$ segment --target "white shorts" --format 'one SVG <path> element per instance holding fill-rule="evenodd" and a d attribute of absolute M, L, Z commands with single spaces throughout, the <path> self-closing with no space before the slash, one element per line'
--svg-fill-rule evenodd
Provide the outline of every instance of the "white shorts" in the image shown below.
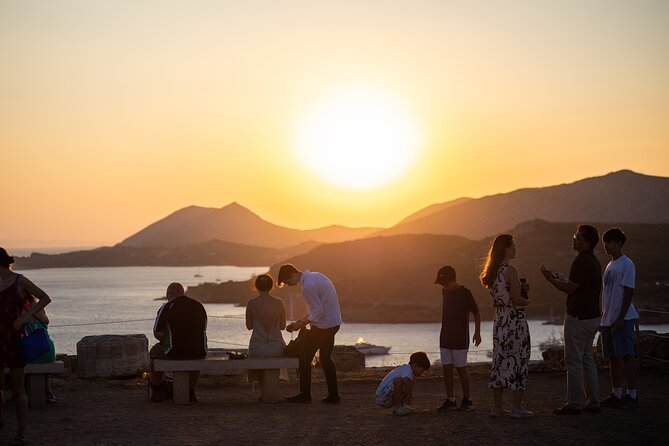
<path fill-rule="evenodd" d="M 468 349 L 450 349 L 440 348 L 441 361 L 442 365 L 448 365 L 453 364 L 457 368 L 461 368 L 466 366 L 467 362 Z"/>

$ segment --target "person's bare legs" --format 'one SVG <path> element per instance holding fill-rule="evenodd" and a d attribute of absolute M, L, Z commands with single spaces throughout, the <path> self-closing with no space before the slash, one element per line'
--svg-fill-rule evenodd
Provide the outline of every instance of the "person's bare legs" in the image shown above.
<path fill-rule="evenodd" d="M 503 388 L 499 387 L 501 388 L 493 388 L 494 406 L 496 410 L 497 408 L 499 412 L 503 412 Z"/>
<path fill-rule="evenodd" d="M 463 400 L 470 400 L 470 382 L 468 372 L 466 367 L 456 367 L 456 370 L 461 383 L 463 394 Z"/>
<path fill-rule="evenodd" d="M 10 370 L 12 390 L 16 407 L 18 428 L 17 431 L 17 437 L 21 437 L 25 438 L 25 434 L 27 423 L 28 405 L 24 387 L 24 380 L 25 376 L 23 367 L 21 368 L 11 368 Z"/>
<path fill-rule="evenodd" d="M 454 391 L 453 368 L 453 364 L 442 365 L 443 369 L 443 379 L 446 392 L 448 398 L 453 400 L 454 396 Z"/>
<path fill-rule="evenodd" d="M 164 378 L 164 372 L 160 371 L 155 371 L 154 364 L 154 358 L 150 358 L 149 364 L 150 378 L 150 383 L 155 386 L 159 385 L 163 382 Z"/>
<path fill-rule="evenodd" d="M 622 362 L 624 365 L 625 374 L 627 385 L 628 390 L 632 389 L 636 390 L 637 386 L 637 378 L 636 367 L 633 355 L 629 355 L 622 358 Z"/>
<path fill-rule="evenodd" d="M 200 371 L 190 371 L 189 374 L 189 389 L 191 390 L 195 390 L 197 386 L 199 379 L 200 375 Z"/>
<path fill-rule="evenodd" d="M 413 382 L 408 378 L 395 378 L 393 381 L 393 388 L 394 386 L 392 397 L 393 407 L 399 407 L 405 404 L 409 404 L 412 399 Z"/>
<path fill-rule="evenodd" d="M 513 408 L 516 409 L 520 409 L 522 406 L 522 401 L 524 393 L 524 390 L 516 390 L 514 391 L 513 392 Z"/>
<path fill-rule="evenodd" d="M 610 374 L 612 386 L 614 388 L 622 388 L 623 367 L 623 363 L 621 358 L 615 357 L 610 357 Z"/>

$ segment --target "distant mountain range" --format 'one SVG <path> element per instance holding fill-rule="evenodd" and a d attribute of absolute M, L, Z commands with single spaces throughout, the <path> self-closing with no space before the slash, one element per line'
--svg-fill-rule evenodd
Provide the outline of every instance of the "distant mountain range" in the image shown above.
<path fill-rule="evenodd" d="M 207 242 L 170 247 L 128 247 L 120 245 L 53 255 L 34 253 L 28 257 L 17 257 L 16 266 L 20 269 L 64 267 L 103 267 L 126 266 L 197 266 L 220 265 L 253 266 L 270 265 L 283 259 L 306 252 L 318 244 L 314 242 L 307 242 L 288 248 L 280 249 L 251 246 L 217 240 L 212 240 Z"/>
<path fill-rule="evenodd" d="M 612 221 L 642 223 L 669 223 L 669 178 L 643 175 L 627 170 L 623 170 L 602 176 L 584 179 L 573 183 L 539 188 L 528 188 L 480 198 L 461 198 L 444 203 L 431 205 L 408 216 L 391 228 L 352 228 L 333 226 L 310 230 L 299 230 L 282 227 L 268 222 L 235 202 L 220 209 L 191 206 L 180 210 L 156 222 L 121 242 L 120 247 L 166 247 L 207 242 L 214 239 L 247 245 L 274 248 L 284 248 L 308 241 L 323 243 L 333 243 L 379 235 L 414 234 L 440 234 L 457 235 L 476 240 L 507 230 L 522 222 L 535 219 L 557 222 L 587 221 L 592 222 Z"/>
<path fill-rule="evenodd" d="M 415 234 L 443 234 L 458 235 L 477 240 L 506 230 L 531 219 L 541 219 L 553 222 L 599 222 L 614 221 L 622 223 L 669 223 L 669 178 L 643 175 L 627 170 L 623 170 L 602 176 L 589 178 L 572 183 L 548 187 L 520 189 L 512 192 L 473 199 L 462 199 L 428 207 L 410 216 L 391 228 L 381 231 L 376 235 Z"/>
<path fill-rule="evenodd" d="M 313 230 L 300 230 L 283 227 L 267 222 L 246 208 L 236 203 L 232 203 L 220 209 L 191 206 L 181 209 L 166 217 L 152 224 L 124 240 L 118 245 L 124 247 L 168 247 L 207 242 L 214 239 L 252 246 L 281 249 L 307 242 L 329 243 L 362 238 L 379 231 L 381 228 L 350 228 L 335 225 Z"/>
<path fill-rule="evenodd" d="M 115 246 L 55 255 L 37 254 L 17 259 L 17 267 L 26 268 L 82 266 L 196 265 L 255 265 L 272 264 L 286 258 L 305 253 L 319 245 L 383 236 L 406 234 L 434 234 L 460 236 L 472 240 L 479 240 L 504 231 L 528 220 L 539 219 L 554 222 L 572 222 L 669 223 L 669 178 L 648 176 L 625 170 L 586 179 L 574 183 L 540 188 L 531 188 L 479 198 L 462 198 L 429 206 L 409 215 L 391 228 L 353 228 L 333 226 L 309 230 L 298 230 L 271 224 L 236 202 L 219 209 L 190 206 L 179 210 L 137 232 Z M 401 255 L 405 257 L 413 255 L 410 250 Z"/>

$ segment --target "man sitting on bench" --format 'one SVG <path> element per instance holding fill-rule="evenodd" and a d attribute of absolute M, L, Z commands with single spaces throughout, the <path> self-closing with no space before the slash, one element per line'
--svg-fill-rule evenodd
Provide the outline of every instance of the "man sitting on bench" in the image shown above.
<path fill-rule="evenodd" d="M 183 286 L 179 283 L 174 282 L 169 285 L 166 292 L 167 301 L 158 311 L 154 327 L 154 335 L 160 342 L 152 347 L 150 351 L 150 380 L 152 393 L 150 398 L 152 402 L 163 402 L 167 397 L 167 384 L 164 379 L 164 372 L 154 370 L 154 359 L 204 359 L 207 354 L 207 344 L 206 337 L 207 317 L 205 309 L 201 303 L 186 296 Z M 199 378 L 200 371 L 190 371 L 189 378 L 189 397 L 191 403 L 198 401 L 195 391 Z"/>

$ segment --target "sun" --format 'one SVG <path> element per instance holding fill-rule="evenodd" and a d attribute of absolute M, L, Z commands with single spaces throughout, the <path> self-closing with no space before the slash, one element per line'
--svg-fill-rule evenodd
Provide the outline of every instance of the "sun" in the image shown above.
<path fill-rule="evenodd" d="M 299 128 L 295 149 L 298 160 L 314 175 L 325 182 L 338 188 L 357 191 L 379 189 L 397 180 L 409 170 L 415 162 L 421 146 L 420 133 L 416 124 L 406 109 L 388 95 L 364 89 L 351 89 L 340 91 L 325 99 L 307 113 Z"/>

